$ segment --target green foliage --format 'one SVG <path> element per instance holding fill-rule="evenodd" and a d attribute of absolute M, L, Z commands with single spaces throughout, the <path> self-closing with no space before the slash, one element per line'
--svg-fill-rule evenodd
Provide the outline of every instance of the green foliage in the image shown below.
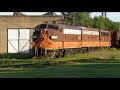
<path fill-rule="evenodd" d="M 90 17 L 90 13 L 92 12 L 62 12 L 61 12 L 63 16 L 64 14 L 65 20 L 65 21 L 70 22 L 72 24 L 82 26 L 87 26 L 88 27 L 89 26 L 95 28 L 104 29 L 108 30 L 112 30 L 116 31 L 120 30 L 120 26 L 119 22 L 114 22 L 109 19 L 110 18 L 105 18 L 101 16 L 96 16 L 93 18 Z"/>
<path fill-rule="evenodd" d="M 6 69 L 2 68 L 0 70 L 0 77 L 3 78 L 119 78 L 120 76 L 120 63 L 82 63 L 78 62 L 80 63 L 72 63 L 61 65 L 47 66 L 39 67 L 41 66 L 37 67 L 21 68 L 4 68 Z"/>
<path fill-rule="evenodd" d="M 113 30 L 112 25 L 113 27 L 113 22 L 110 20 L 108 19 L 110 18 L 106 18 L 104 24 L 105 25 L 105 29 Z"/>
<path fill-rule="evenodd" d="M 90 13 L 88 12 L 62 12 L 62 13 L 65 17 L 65 21 L 69 22 L 76 25 L 87 26 L 92 26 L 92 18 L 90 17 Z"/>
<path fill-rule="evenodd" d="M 94 62 L 92 61 L 97 62 L 104 62 L 102 61 L 107 62 L 105 61 L 112 62 L 109 60 L 114 59 L 120 59 L 120 50 L 115 48 L 110 48 L 112 49 L 104 49 L 100 51 L 91 52 L 93 51 L 86 53 L 80 54 L 70 55 L 72 56 L 67 56 L 59 58 L 53 59 L 27 59 L 23 57 L 27 57 L 26 56 L 18 57 L 10 59 L 10 55 L 9 58 L 2 58 L 0 61 L 0 66 L 9 65 L 14 65 L 18 64 L 16 65 L 23 64 L 37 64 L 35 63 L 50 65 L 48 64 L 54 63 L 58 64 L 62 62 L 66 62 L 64 63 L 68 62 L 76 60 L 74 61 L 80 61 L 80 62 L 82 61 L 87 62 L 85 61 L 89 62 L 88 61 L 92 62 L 90 61 Z M 120 60 L 118 61 L 116 62 L 120 62 Z M 115 62 L 117 61 L 115 60 L 114 60 Z M 21 56 L 20 53 L 19 55 Z M 22 58 L 24 59 L 21 59 Z"/>
<path fill-rule="evenodd" d="M 94 20 L 93 26 L 94 28 L 105 29 L 105 23 L 104 25 L 105 20 L 102 16 L 98 16 L 100 17 L 96 16 L 95 15 Z"/>
<path fill-rule="evenodd" d="M 112 26 L 112 30 L 118 31 L 119 29 L 119 22 L 114 22 Z"/>

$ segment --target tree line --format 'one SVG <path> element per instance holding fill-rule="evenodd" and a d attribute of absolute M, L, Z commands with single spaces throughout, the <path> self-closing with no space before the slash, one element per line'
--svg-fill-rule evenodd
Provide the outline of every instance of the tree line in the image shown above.
<path fill-rule="evenodd" d="M 100 29 L 111 30 L 118 31 L 120 28 L 120 23 L 119 22 L 115 22 L 109 19 L 110 18 L 105 18 L 102 16 L 96 16 L 93 18 L 90 16 L 91 12 L 61 12 L 63 16 L 64 14 L 65 19 L 64 17 L 64 20 L 73 24 L 77 26 L 79 25 L 80 26 L 91 27 Z"/>

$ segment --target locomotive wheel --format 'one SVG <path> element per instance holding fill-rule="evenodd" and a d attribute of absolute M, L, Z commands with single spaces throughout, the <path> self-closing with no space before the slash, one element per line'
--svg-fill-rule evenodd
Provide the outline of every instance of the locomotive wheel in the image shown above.
<path fill-rule="evenodd" d="M 80 53 L 84 53 L 82 51 L 82 48 L 80 48 Z"/>
<path fill-rule="evenodd" d="M 83 49 L 82 47 L 82 52 L 85 53 L 86 52 L 84 47 Z"/>
<path fill-rule="evenodd" d="M 54 52 L 49 52 L 48 57 L 51 58 L 55 58 L 55 56 Z"/>
<path fill-rule="evenodd" d="M 70 55 L 70 51 L 71 50 L 67 49 L 65 51 L 65 56 L 69 56 Z"/>
<path fill-rule="evenodd" d="M 63 55 L 63 54 L 62 50 L 59 50 L 58 53 L 59 53 L 59 57 L 62 57 Z"/>
<path fill-rule="evenodd" d="M 58 58 L 59 56 L 59 52 L 55 51 L 49 51 L 47 55 L 49 58 Z"/>
<path fill-rule="evenodd" d="M 70 49 L 67 49 L 66 51 L 66 55 L 69 56 L 70 54 Z"/>

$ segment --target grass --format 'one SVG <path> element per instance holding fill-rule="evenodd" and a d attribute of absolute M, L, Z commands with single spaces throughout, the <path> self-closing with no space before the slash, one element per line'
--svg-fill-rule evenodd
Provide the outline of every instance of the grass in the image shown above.
<path fill-rule="evenodd" d="M 0 68 L 0 78 L 119 78 L 120 76 L 120 51 L 119 49 L 115 49 L 111 48 L 113 49 L 107 49 L 99 51 L 85 53 L 81 54 L 77 54 L 69 56 L 63 57 L 64 58 L 50 59 L 28 59 L 30 58 L 24 59 L 19 59 L 11 57 L 12 59 L 8 58 L 4 58 L 6 57 L 0 59 L 0 66 L 11 65 L 20 65 L 20 63 L 22 67 L 18 68 L 9 67 L 5 68 Z M 22 66 L 22 64 L 29 64 L 26 66 Z M 52 63 L 55 62 L 58 64 L 49 64 Z M 17 55 L 19 55 L 18 53 Z"/>
<path fill-rule="evenodd" d="M 4 70 L 0 70 L 0 77 L 3 78 L 119 78 L 120 76 L 120 64 L 100 64 L 84 63 L 75 63 L 73 64 L 68 64 L 53 66 L 46 66 L 34 68 L 31 67 L 27 68 L 16 68 Z"/>
<path fill-rule="evenodd" d="M 6 54 L 0 54 L 0 59 L 27 59 L 32 58 L 32 55 L 31 54 L 23 53 L 6 53 L 8 54 L 4 53 Z"/>
<path fill-rule="evenodd" d="M 12 65 L 27 64 L 32 64 L 36 63 L 43 64 L 48 64 L 53 62 L 57 63 L 68 62 L 75 61 L 84 62 L 101 63 L 99 62 L 104 63 L 102 62 L 106 63 L 108 62 L 109 64 L 109 62 L 113 63 L 117 63 L 120 62 L 120 50 L 119 50 L 112 48 L 110 49 L 106 49 L 99 51 L 85 53 L 81 54 L 77 54 L 69 56 L 61 57 L 63 58 L 49 59 L 31 59 L 32 56 L 29 54 L 24 54 L 20 53 L 14 54 L 1 54 L 0 57 L 0 66 L 7 66 Z"/>

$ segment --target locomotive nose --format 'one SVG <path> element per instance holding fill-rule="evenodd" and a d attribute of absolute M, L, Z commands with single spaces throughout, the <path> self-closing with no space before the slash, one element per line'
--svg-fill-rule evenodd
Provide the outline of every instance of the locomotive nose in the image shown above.
<path fill-rule="evenodd" d="M 40 42 L 40 46 L 45 46 L 45 45 L 44 41 L 45 43 L 44 39 L 46 39 L 44 37 L 40 37 L 39 42 Z"/>

